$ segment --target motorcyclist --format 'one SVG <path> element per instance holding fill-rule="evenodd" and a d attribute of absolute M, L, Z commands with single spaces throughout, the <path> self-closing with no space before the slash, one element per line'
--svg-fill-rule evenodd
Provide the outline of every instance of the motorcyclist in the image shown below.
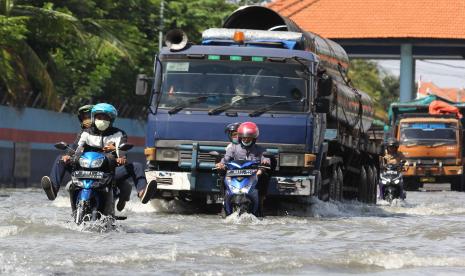
<path fill-rule="evenodd" d="M 43 176 L 41 180 L 41 184 L 46 193 L 49 200 L 54 200 L 64 177 L 66 172 L 71 173 L 72 166 L 70 160 L 71 156 L 73 153 L 72 149 L 74 149 L 77 147 L 77 143 L 82 132 L 86 129 L 90 127 L 92 123 L 91 118 L 91 110 L 94 105 L 84 105 L 79 108 L 77 116 L 80 122 L 81 129 L 74 142 L 70 147 L 70 149 L 63 155 L 59 155 L 56 159 L 52 167 L 51 171 L 50 176 Z"/>
<path fill-rule="evenodd" d="M 383 157 L 383 161 L 384 165 L 392 164 L 394 165 L 401 164 L 404 159 L 405 162 L 405 157 L 402 153 L 398 151 L 399 144 L 397 140 L 391 137 L 387 139 L 386 144 L 385 143 L 386 147 L 385 153 Z"/>
<path fill-rule="evenodd" d="M 111 104 L 102 103 L 94 106 L 91 111 L 91 118 L 92 126 L 84 130 L 79 136 L 77 143 L 77 153 L 90 148 L 98 151 L 111 152 L 116 152 L 116 163 L 121 166 L 115 168 L 115 179 L 117 183 L 125 183 L 127 178 L 132 177 L 143 205 L 149 201 L 156 189 L 156 182 L 147 183 L 142 165 L 136 162 L 128 163 L 124 152 L 118 150 L 119 145 L 124 143 L 128 140 L 125 132 L 112 126 L 117 114 L 116 110 Z M 42 185 L 49 199 L 54 200 L 59 188 L 59 182 L 43 181 Z M 123 185 L 118 185 L 121 193 L 117 208 L 120 212 L 124 208 L 125 202 L 129 200 L 130 190 Z"/>
<path fill-rule="evenodd" d="M 234 144 L 238 144 L 239 143 L 239 139 L 237 131 L 241 123 L 237 122 L 236 123 L 232 123 L 227 125 L 225 129 L 225 133 L 226 133 L 230 142 L 226 147 L 226 151 L 227 150 Z"/>
<path fill-rule="evenodd" d="M 406 161 L 405 157 L 402 153 L 398 151 L 399 144 L 397 140 L 391 137 L 387 139 L 386 144 L 385 143 L 386 149 L 383 158 L 383 167 L 386 168 L 388 164 L 389 165 L 398 165 L 400 169 L 400 170 L 405 171 L 408 166 L 408 161 Z M 403 187 L 403 182 L 402 180 L 399 184 L 399 185 L 401 189 L 401 199 L 405 199 L 406 195 L 406 194 Z M 382 185 L 380 181 L 380 198 L 382 195 Z"/>
<path fill-rule="evenodd" d="M 116 152 L 116 163 L 122 168 L 115 172 L 115 179 L 126 179 L 130 177 L 132 178 L 136 187 L 138 197 L 140 198 L 142 203 L 145 204 L 151 199 L 156 190 L 156 182 L 154 181 L 147 183 L 142 164 L 136 162 L 128 163 L 125 152 L 120 150 L 119 151 L 119 146 L 127 142 L 127 136 L 125 132 L 113 126 L 113 123 L 117 116 L 117 111 L 112 105 L 105 103 L 101 103 L 96 105 L 92 108 L 91 115 L 93 126 L 82 133 L 78 142 L 78 152 L 83 148 L 95 148 L 103 150 L 105 152 Z"/>
<path fill-rule="evenodd" d="M 265 149 L 255 144 L 259 135 L 259 129 L 255 123 L 251 122 L 243 122 L 238 128 L 237 133 L 238 131 L 239 143 L 237 144 L 233 144 L 227 149 L 225 154 L 221 161 L 215 165 L 218 170 L 225 170 L 225 164 L 233 160 L 249 160 L 260 161 L 261 164 L 270 166 L 270 159 L 263 156 Z M 266 195 L 270 176 L 266 170 L 259 169 L 257 173 L 258 179 L 257 187 L 260 201 L 260 212 L 262 212 L 264 199 Z"/>

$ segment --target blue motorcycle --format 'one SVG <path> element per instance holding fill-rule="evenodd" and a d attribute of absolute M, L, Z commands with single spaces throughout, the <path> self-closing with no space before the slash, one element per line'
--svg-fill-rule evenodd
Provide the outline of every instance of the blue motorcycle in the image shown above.
<path fill-rule="evenodd" d="M 224 180 L 225 187 L 224 206 L 224 211 L 227 216 L 235 212 L 239 212 L 239 215 L 246 213 L 250 213 L 258 217 L 259 214 L 259 199 L 257 187 L 258 179 L 257 173 L 259 168 L 260 163 L 256 161 L 236 160 L 226 164 L 227 171 Z"/>
<path fill-rule="evenodd" d="M 74 162 L 71 176 L 72 182 L 70 189 L 70 194 L 74 220 L 76 224 L 80 224 L 84 221 L 96 221 L 103 215 L 114 218 L 114 173 L 116 165 L 116 161 L 111 158 L 107 155 L 101 152 L 92 151 L 88 151 L 81 154 L 76 162 Z M 69 149 L 73 151 L 66 143 L 60 142 L 54 146 L 62 150 Z M 129 144 L 122 144 L 118 149 L 125 151 L 131 149 L 133 146 Z"/>

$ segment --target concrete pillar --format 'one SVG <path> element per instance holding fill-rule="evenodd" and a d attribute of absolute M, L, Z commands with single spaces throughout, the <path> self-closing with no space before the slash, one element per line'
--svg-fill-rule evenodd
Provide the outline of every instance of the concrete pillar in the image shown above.
<path fill-rule="evenodd" d="M 401 51 L 400 74 L 400 102 L 404 102 L 409 101 L 413 99 L 414 81 L 415 76 L 414 72 L 415 72 L 414 68 L 415 66 L 412 51 L 412 44 L 401 44 Z"/>

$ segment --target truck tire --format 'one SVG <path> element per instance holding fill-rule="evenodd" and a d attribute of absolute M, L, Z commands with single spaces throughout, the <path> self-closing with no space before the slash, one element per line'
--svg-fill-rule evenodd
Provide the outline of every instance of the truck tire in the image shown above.
<path fill-rule="evenodd" d="M 337 200 L 342 201 L 343 197 L 343 192 L 344 176 L 342 170 L 343 169 L 339 166 L 338 165 L 337 169 L 338 189 L 338 194 L 337 192 L 338 198 Z"/>
<path fill-rule="evenodd" d="M 337 197 L 338 189 L 338 182 L 337 167 L 336 165 L 332 165 L 330 169 L 329 187 L 329 199 L 332 200 L 338 200 L 338 195 Z"/>
<path fill-rule="evenodd" d="M 367 193 L 367 203 L 370 203 L 375 204 L 376 202 L 376 182 L 374 173 L 373 168 L 372 166 L 367 166 L 367 188 L 368 186 Z"/>
<path fill-rule="evenodd" d="M 365 168 L 363 165 L 360 170 L 360 176 L 358 194 L 358 201 L 366 203 L 367 201 L 368 182 L 366 169 Z"/>
<path fill-rule="evenodd" d="M 464 191 L 464 176 L 462 175 L 457 177 L 453 179 L 452 178 L 451 185 L 451 190 L 454 191 L 460 191 L 458 192 Z"/>

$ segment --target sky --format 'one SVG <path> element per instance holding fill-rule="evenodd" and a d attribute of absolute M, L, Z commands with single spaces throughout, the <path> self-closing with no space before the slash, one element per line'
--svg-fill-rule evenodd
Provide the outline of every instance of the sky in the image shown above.
<path fill-rule="evenodd" d="M 465 60 L 416 60 L 416 72 L 415 77 L 416 83 L 420 78 L 424 81 L 430 82 L 431 81 L 438 86 L 442 88 L 465 88 Z M 398 76 L 399 74 L 400 60 L 377 60 L 379 66 L 387 70 L 388 72 Z"/>

